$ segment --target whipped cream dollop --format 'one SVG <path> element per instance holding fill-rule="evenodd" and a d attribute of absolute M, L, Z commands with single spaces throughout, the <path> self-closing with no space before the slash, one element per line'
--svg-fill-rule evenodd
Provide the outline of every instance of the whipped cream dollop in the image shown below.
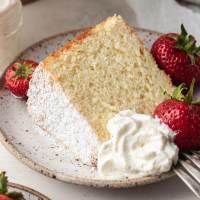
<path fill-rule="evenodd" d="M 107 128 L 111 135 L 111 139 L 103 143 L 100 148 L 98 155 L 98 171 L 100 175 L 106 178 L 115 179 L 123 178 L 127 177 L 132 178 L 138 178 L 151 175 L 157 175 L 170 170 L 173 164 L 176 164 L 178 159 L 178 147 L 173 143 L 175 134 L 166 124 L 161 123 L 159 119 L 156 119 L 151 116 L 142 114 L 137 114 L 130 110 L 126 110 L 119 113 L 112 118 L 108 121 Z"/>

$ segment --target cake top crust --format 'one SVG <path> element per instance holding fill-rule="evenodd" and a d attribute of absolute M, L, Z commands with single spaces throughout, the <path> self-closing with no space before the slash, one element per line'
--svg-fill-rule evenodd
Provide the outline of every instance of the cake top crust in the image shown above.
<path fill-rule="evenodd" d="M 109 139 L 110 135 L 106 128 L 107 121 L 121 110 L 130 109 L 140 113 L 151 114 L 155 106 L 166 99 L 164 92 L 171 93 L 173 86 L 169 77 L 161 70 L 157 66 L 153 58 L 133 29 L 119 16 L 115 16 L 111 17 L 94 27 L 87 30 L 76 37 L 68 43 L 62 48 L 47 57 L 43 62 L 43 67 L 53 80 L 60 85 L 70 101 L 81 114 L 87 119 L 91 126 L 102 141 Z"/>

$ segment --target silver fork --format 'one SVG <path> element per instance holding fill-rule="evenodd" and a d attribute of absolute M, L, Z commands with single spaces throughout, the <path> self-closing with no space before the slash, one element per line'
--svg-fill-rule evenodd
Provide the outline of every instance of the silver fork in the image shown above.
<path fill-rule="evenodd" d="M 179 159 L 178 163 L 174 169 L 173 169 L 176 174 L 191 190 L 200 200 L 200 152 L 196 151 L 194 151 L 189 154 L 190 153 L 184 153 L 182 154 L 180 159 Z"/>

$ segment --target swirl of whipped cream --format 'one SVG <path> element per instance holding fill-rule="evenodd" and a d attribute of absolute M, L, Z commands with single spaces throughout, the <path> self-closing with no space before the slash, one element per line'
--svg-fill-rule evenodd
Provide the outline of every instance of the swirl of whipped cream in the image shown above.
<path fill-rule="evenodd" d="M 170 170 L 173 164 L 176 164 L 178 157 L 178 148 L 173 142 L 175 134 L 168 126 L 160 122 L 160 120 L 152 117 L 148 115 L 137 114 L 130 110 L 126 110 L 121 112 L 114 116 L 114 118 L 110 119 L 107 125 L 107 129 L 111 134 L 111 139 L 103 143 L 100 148 L 98 156 L 98 171 L 100 175 L 106 178 L 115 179 L 123 178 L 127 177 L 132 178 L 138 178 L 153 175 L 157 175 Z"/>

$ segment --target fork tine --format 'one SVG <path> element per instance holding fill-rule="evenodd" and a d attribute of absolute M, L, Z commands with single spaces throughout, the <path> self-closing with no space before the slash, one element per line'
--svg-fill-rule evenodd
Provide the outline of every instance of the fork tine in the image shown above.
<path fill-rule="evenodd" d="M 200 152 L 198 151 L 193 151 L 192 153 L 196 154 L 194 155 L 200 156 Z"/>
<path fill-rule="evenodd" d="M 200 200 L 200 188 L 198 183 L 190 176 L 182 169 L 179 166 L 178 168 L 174 168 L 174 171 L 179 177 L 190 189 Z"/>
<path fill-rule="evenodd" d="M 199 153 L 195 151 L 191 152 L 197 157 L 200 158 L 200 153 Z"/>
<path fill-rule="evenodd" d="M 186 161 L 180 160 L 179 161 L 180 165 L 191 175 L 192 175 L 195 180 L 200 184 L 200 171 L 191 164 Z"/>
<path fill-rule="evenodd" d="M 200 167 L 200 161 L 195 158 L 192 156 L 185 153 L 183 153 L 184 156 L 191 161 L 192 161 L 193 165 L 194 163 L 199 169 Z"/>

